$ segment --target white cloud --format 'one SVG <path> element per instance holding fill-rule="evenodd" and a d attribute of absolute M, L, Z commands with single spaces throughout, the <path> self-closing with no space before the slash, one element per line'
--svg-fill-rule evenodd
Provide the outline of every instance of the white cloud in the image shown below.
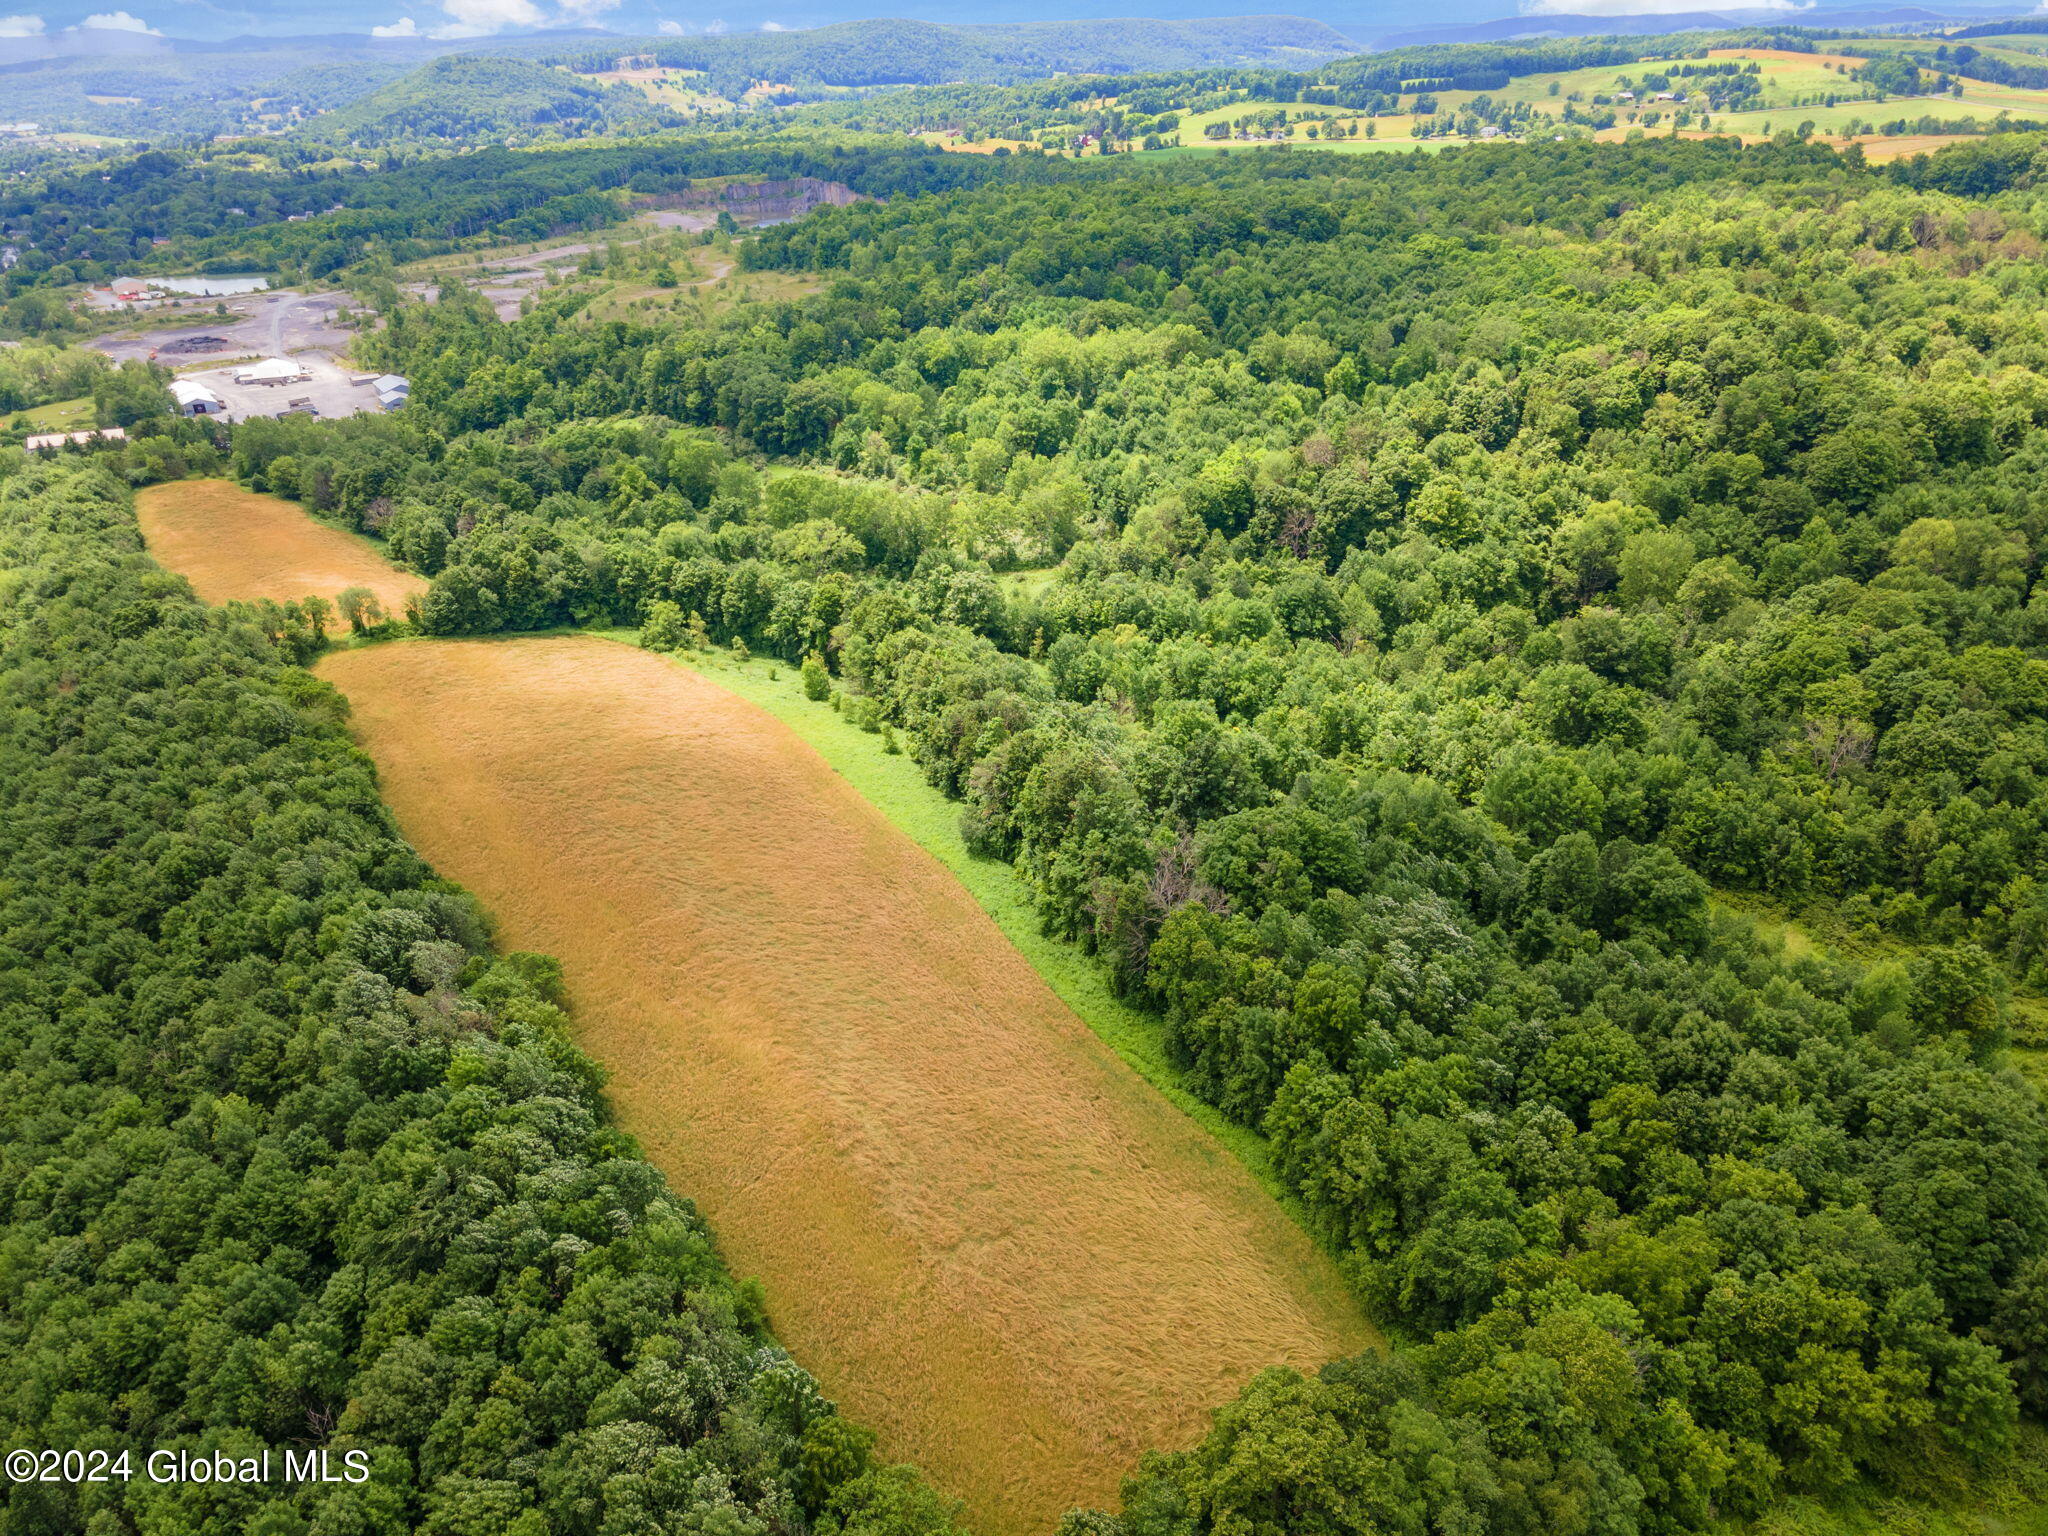
<path fill-rule="evenodd" d="M 673 36 L 685 35 L 685 29 L 682 24 L 671 19 L 662 19 L 657 24 L 656 31 L 662 35 Z M 2044 4 L 2048 4 L 2048 0 L 2044 0 Z"/>
<path fill-rule="evenodd" d="M 441 5 L 457 23 L 495 30 L 505 27 L 538 25 L 545 17 L 533 0 L 440 0 Z"/>
<path fill-rule="evenodd" d="M 13 15 L 0 18 L 0 38 L 23 38 L 43 35 L 46 29 L 44 19 L 38 15 Z"/>
<path fill-rule="evenodd" d="M 533 0 L 439 0 L 441 7 L 451 16 L 451 21 L 432 30 L 431 36 L 442 39 L 488 36 L 512 27 L 538 26 L 547 18 Z"/>
<path fill-rule="evenodd" d="M 760 31 L 767 33 L 775 33 L 790 30 L 783 25 L 773 21 L 764 21 L 761 25 Z M 2044 0 L 2047 4 L 2048 0 Z"/>
<path fill-rule="evenodd" d="M 1795 0 L 1737 0 L 1736 4 L 1717 7 L 1712 0 L 1529 0 L 1523 7 L 1523 14 L 1532 15 L 1558 14 L 1604 16 L 1658 15 L 1723 9 L 1744 10 L 1798 11 L 1810 8 L 1813 0 L 1800 3 Z"/>
<path fill-rule="evenodd" d="M 552 0 L 550 7 L 533 0 L 434 0 L 449 19 L 427 28 L 411 17 L 370 28 L 370 37 L 390 39 L 430 38 L 440 40 L 480 38 L 515 29 L 586 25 L 618 7 L 622 0 Z M 687 30 L 673 22 L 663 22 L 659 29 L 674 36 Z"/>
<path fill-rule="evenodd" d="M 162 32 L 124 10 L 119 10 L 111 13 L 97 13 L 89 15 L 69 30 L 98 30 L 121 31 L 160 36 Z"/>
<path fill-rule="evenodd" d="M 724 35 L 728 29 L 726 22 L 721 18 L 708 23 L 703 29 L 706 35 L 715 36 Z M 2043 0 L 2044 5 L 2048 5 L 2048 0 Z"/>

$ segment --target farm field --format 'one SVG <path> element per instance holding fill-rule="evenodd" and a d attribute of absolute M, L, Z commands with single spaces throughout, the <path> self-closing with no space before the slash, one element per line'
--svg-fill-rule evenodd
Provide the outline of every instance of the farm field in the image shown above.
<path fill-rule="evenodd" d="M 790 728 L 899 829 L 951 871 L 1002 932 L 1075 1013 L 1124 1060 L 1233 1153 L 1276 1198 L 1299 1214 L 1299 1206 L 1274 1167 L 1269 1143 L 1261 1135 L 1227 1118 L 1188 1090 L 1172 1063 L 1161 1020 L 1115 996 L 1100 967 L 1075 946 L 1043 933 L 1034 897 L 1013 866 L 973 854 L 962 835 L 959 808 L 931 785 L 910 755 L 888 750 L 878 732 L 863 731 L 840 710 L 805 697 L 799 672 L 761 657 L 739 662 L 727 651 L 680 652 L 668 658 L 763 709 Z M 1012 573 L 1020 590 L 1044 573 Z M 636 639 L 633 631 L 618 631 L 617 638 Z"/>
<path fill-rule="evenodd" d="M 1825 93 L 1850 94 L 1868 89 L 1829 66 L 1858 67 L 1864 59 L 1840 54 L 1803 54 L 1771 49 L 1711 49 L 1706 57 L 1713 62 L 1759 63 L 1767 101 L 1782 104 L 1804 95 Z M 1644 75 L 1682 66 L 1686 60 L 1673 59 L 1516 77 L 1502 88 L 1486 93 L 1501 101 L 1524 101 L 1556 111 L 1565 96 L 1577 91 L 1588 98 L 1629 88 L 1622 81 L 1640 81 Z M 1467 104 L 1479 92 L 1436 92 L 1445 107 Z M 1697 78 L 1672 77 L 1672 90 L 1690 90 L 1700 83 Z M 1559 87 L 1556 96 L 1549 89 L 1554 82 Z"/>
<path fill-rule="evenodd" d="M 880 1431 L 888 1455 L 916 1459 L 992 1533 L 1044 1530 L 1071 1503 L 1105 1500 L 1143 1447 L 1192 1441 L 1212 1408 L 1267 1363 L 1312 1366 L 1372 1340 L 1332 1267 L 1234 1159 L 1128 1069 L 1068 1011 L 954 880 L 788 730 L 756 707 L 651 654 L 592 636 L 495 642 L 418 641 L 336 653 L 320 669 L 346 696 L 403 830 L 427 858 L 486 902 L 507 944 L 560 957 L 582 1042 L 611 1071 L 611 1097 L 652 1158 L 707 1211 L 736 1270 L 762 1278 L 776 1332 L 848 1410 Z"/>
<path fill-rule="evenodd" d="M 660 68 L 641 68 L 590 73 L 581 77 L 606 83 L 629 86 L 659 105 L 685 111 L 724 113 L 734 111 L 734 104 L 722 96 L 697 89 L 691 82 L 705 78 L 703 71 Z"/>
<path fill-rule="evenodd" d="M 991 138 L 969 141 L 956 131 L 944 130 L 933 130 L 915 135 L 920 139 L 946 151 L 973 154 L 993 154 L 1000 148 L 1016 153 L 1028 147 L 1026 141 L 996 138 Z"/>
<path fill-rule="evenodd" d="M 1311 1368 L 1376 1340 L 1332 1265 L 1232 1153 L 1140 1077 L 1072 1013 L 953 876 L 780 721 L 703 676 L 616 641 L 587 636 L 477 642 L 417 641 L 336 653 L 320 669 L 345 695 L 404 832 L 430 861 L 485 902 L 507 947 L 547 951 L 562 961 L 580 1040 L 607 1069 L 622 1122 L 713 1221 L 730 1263 L 763 1281 L 776 1333 L 895 1458 L 917 1460 L 992 1533 L 1044 1530 L 1070 1504 L 1105 1501 L 1144 1448 L 1187 1443 L 1252 1374 L 1275 1362 Z M 283 502 L 202 480 L 157 487 L 138 498 L 151 552 L 213 602 L 370 584 L 393 607 L 417 584 L 369 548 Z"/>
<path fill-rule="evenodd" d="M 1954 39 L 1949 42 L 1951 49 L 1967 46 L 1986 56 L 2017 65 L 2040 67 L 2048 57 L 2048 34 L 2016 33 Z M 1940 38 L 1907 36 L 1857 39 L 1856 47 L 1871 54 L 1911 51 L 1926 52 L 1942 44 Z"/>
<path fill-rule="evenodd" d="M 149 487 L 136 496 L 137 516 L 151 554 L 160 564 L 187 576 L 202 599 L 213 603 L 266 598 L 282 602 L 316 595 L 330 599 L 350 586 L 368 587 L 388 612 L 399 613 L 407 597 L 427 590 L 425 581 L 393 566 L 365 540 L 317 522 L 291 502 L 251 492 L 226 480 L 190 480 Z"/>
<path fill-rule="evenodd" d="M 1584 110 L 1595 95 L 1611 95 L 1676 61 L 1647 61 L 1621 66 L 1605 66 L 1517 77 L 1501 88 L 1486 92 L 1447 90 L 1433 92 L 1440 111 L 1460 114 L 1483 95 L 1501 103 L 1526 103 L 1553 117 L 1561 112 L 1566 98 L 1576 93 Z M 1383 114 L 1376 122 L 1376 138 L 1310 139 L 1306 131 L 1310 121 L 1348 125 L 1364 121 L 1359 114 L 1339 108 L 1246 101 L 1184 116 L 1179 132 L 1182 148 L 1216 148 L 1202 140 L 1208 126 L 1284 106 L 1293 120 L 1286 127 L 1286 141 L 1296 146 L 1348 151 L 1376 149 L 1390 140 L 1407 145 L 1419 120 L 1411 113 Z M 1707 55 L 1716 62 L 1756 62 L 1762 67 L 1769 110 L 1783 113 L 1796 101 L 1832 92 L 1839 95 L 1874 93 L 1830 66 L 1854 68 L 1864 61 L 1847 55 L 1823 54 L 1808 55 L 1769 49 L 1717 49 Z M 1951 116 L 1985 115 L 1983 107 L 1957 110 Z M 1685 89 L 1690 81 L 1674 76 L 1673 89 Z M 1623 137 L 1629 124 L 1623 123 L 1608 136 Z M 1867 110 L 1879 105 L 1873 100 L 1858 104 Z M 1716 124 L 1735 121 L 1716 114 Z M 1804 116 L 1824 109 L 1801 109 Z"/>
<path fill-rule="evenodd" d="M 2048 118 L 2048 91 L 2027 90 L 1966 78 L 1962 94 L 1879 98 L 1877 91 L 1847 75 L 1866 60 L 1860 53 L 1803 53 L 1767 48 L 1710 49 L 1706 57 L 1717 62 L 1758 63 L 1763 84 L 1762 105 L 1750 111 L 1711 113 L 1711 134 L 1732 133 L 1752 141 L 1807 122 L 1822 137 L 1863 142 L 1870 158 L 1882 161 L 1954 141 L 1952 136 L 1885 136 L 1869 130 L 1882 122 L 1929 117 L 1948 123 L 1970 118 L 1985 125 L 2003 113 L 2019 119 Z M 1178 131 L 1180 146 L 1159 153 L 1209 152 L 1283 142 L 1297 148 L 1358 152 L 1472 141 L 1458 138 L 1416 141 L 1413 136 L 1420 119 L 1408 112 L 1378 117 L 1373 138 L 1309 138 L 1309 122 L 1348 125 L 1365 119 L 1344 109 L 1246 100 L 1184 116 Z M 1440 113 L 1461 114 L 1483 96 L 1499 103 L 1526 103 L 1540 115 L 1532 133 L 1548 132 L 1541 115 L 1558 116 L 1570 96 L 1582 112 L 1594 111 L 1593 98 L 1613 95 L 1683 60 L 1650 61 L 1524 76 L 1490 92 L 1444 90 L 1433 93 Z M 1292 121 L 1250 140 L 1213 141 L 1203 138 L 1206 127 L 1285 107 Z M 1594 137 L 1620 141 L 1637 127 L 1623 106 L 1619 122 Z M 1643 103 L 1659 112 L 1662 120 L 1644 131 L 1668 136 L 1671 104 Z M 1868 53 L 1904 45 L 1895 40 L 1874 40 Z M 1673 89 L 1688 89 L 1690 78 L 1672 76 Z M 2039 63 L 2039 58 L 2014 52 L 2013 61 Z M 1840 99 L 1831 107 L 1822 99 L 1831 93 Z M 963 150 L 971 146 L 951 141 L 945 147 Z M 1690 126 L 1680 136 L 1702 136 Z"/>
<path fill-rule="evenodd" d="M 1766 124 L 1777 131 L 1809 121 L 1820 134 L 1841 134 L 1852 122 L 1877 123 L 1903 118 L 1913 123 L 1926 116 L 1949 122 L 1971 117 L 1984 125 L 2004 112 L 2020 118 L 2048 119 L 2048 92 L 2026 90 L 1969 80 L 1960 96 L 1890 97 L 1884 101 L 1844 101 L 1832 107 L 1821 105 L 1776 108 L 1716 116 L 1715 128 L 1747 135 L 1764 134 Z"/>
<path fill-rule="evenodd" d="M 1916 155 L 1934 153 L 1946 146 L 1957 142 L 1957 135 L 1927 134 L 1923 135 L 1858 135 L 1847 141 L 1861 144 L 1868 163 L 1879 164 Z"/>

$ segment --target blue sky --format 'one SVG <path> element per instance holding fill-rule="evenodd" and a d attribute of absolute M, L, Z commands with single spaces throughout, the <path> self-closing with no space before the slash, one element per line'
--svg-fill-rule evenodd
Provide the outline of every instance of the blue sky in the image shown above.
<path fill-rule="evenodd" d="M 245 34 L 294 35 L 345 32 L 421 38 L 519 36 L 557 28 L 601 28 L 625 35 L 680 34 L 806 27 L 882 14 L 952 22 L 1001 22 L 1146 14 L 1177 17 L 1285 12 L 1314 17 L 1358 37 L 1405 26 L 1480 21 L 1523 12 L 1566 11 L 1615 15 L 1713 8 L 1706 0 L 1297 0 L 1247 4 L 1245 0 L 1175 0 L 1168 6 L 1147 7 L 1139 0 L 981 0 L 970 8 L 950 0 L 884 0 L 884 9 L 860 0 L 253 0 L 128 0 L 129 9 L 95 7 L 89 0 L 39 5 L 36 0 L 0 0 L 0 37 L 52 36 L 81 25 L 145 35 L 215 39 Z M 1749 0 L 1750 5 L 1794 15 L 1804 0 Z M 2022 14 L 2031 8 L 2022 2 L 2004 14 Z M 1964 9 L 1936 2 L 1931 9 Z"/>

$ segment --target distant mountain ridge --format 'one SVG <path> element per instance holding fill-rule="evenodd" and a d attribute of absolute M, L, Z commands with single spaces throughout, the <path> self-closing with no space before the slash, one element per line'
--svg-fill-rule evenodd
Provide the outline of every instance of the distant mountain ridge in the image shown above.
<path fill-rule="evenodd" d="M 483 58 L 596 72 L 611 70 L 622 57 L 652 58 L 666 67 L 703 70 L 736 96 L 757 79 L 834 86 L 1015 82 L 1062 73 L 1132 73 L 1206 67 L 1313 67 L 1359 50 L 1355 40 L 1321 22 L 1292 15 L 1253 15 L 1165 21 L 1144 18 L 963 25 L 885 18 L 785 32 L 676 37 L 627 35 L 586 28 L 534 36 L 457 39 L 375 38 L 359 33 L 201 41 L 102 28 L 0 38 L 0 75 L 9 101 L 0 113 L 72 130 L 155 139 L 247 130 L 264 110 L 274 132 L 312 113 L 347 107 L 374 92 L 403 88 L 403 75 L 449 58 Z M 506 73 L 507 98 L 495 103 L 466 90 L 471 76 L 458 71 L 444 80 L 465 94 L 441 123 L 475 122 L 486 139 L 525 134 L 534 124 L 588 116 L 592 98 L 570 99 L 568 77 Z M 321 126 L 355 135 L 381 133 L 371 114 Z M 606 121 L 634 117 L 623 99 L 613 99 L 602 114 Z M 638 114 L 654 122 L 656 109 L 642 99 Z"/>
<path fill-rule="evenodd" d="M 619 56 L 646 57 L 662 67 L 703 70 L 712 74 L 854 86 L 958 82 L 1003 83 L 1055 73 L 1126 73 L 1219 66 L 1281 66 L 1322 62 L 1358 51 L 1355 40 L 1327 24 L 1297 16 L 1275 15 L 1164 20 L 1133 18 L 1002 24 L 947 24 L 903 18 L 880 18 L 788 32 L 607 40 L 575 47 L 534 47 L 527 56 L 580 69 L 605 68 Z"/>
<path fill-rule="evenodd" d="M 1473 23 L 1411 28 L 1372 36 L 1366 46 L 1374 50 L 1437 44 L 1506 41 L 1529 38 L 1593 36 L 1651 36 L 1690 31 L 1721 30 L 1762 25 L 1814 29 L 1912 27 L 1941 24 L 1954 25 L 1959 18 L 1916 7 L 1786 10 L 1733 7 L 1722 9 L 1628 15 L 1565 13 L 1532 13 Z"/>
<path fill-rule="evenodd" d="M 310 119 L 298 132 L 320 140 L 368 147 L 401 142 L 439 141 L 473 143 L 575 136 L 586 133 L 635 133 L 667 126 L 673 116 L 629 88 L 592 81 L 528 59 L 478 54 L 452 54 L 437 58 L 349 104 Z"/>

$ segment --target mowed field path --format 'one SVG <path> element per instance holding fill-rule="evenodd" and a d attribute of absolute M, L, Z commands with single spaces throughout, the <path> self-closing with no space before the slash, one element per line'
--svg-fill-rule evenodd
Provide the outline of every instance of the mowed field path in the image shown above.
<path fill-rule="evenodd" d="M 607 1066 L 619 1115 L 679 1188 L 700 1202 L 735 1270 L 764 1280 L 775 1331 L 854 1417 L 880 1430 L 888 1454 L 921 1463 L 991 1533 L 1043 1532 L 1070 1505 L 1107 1502 L 1143 1448 L 1183 1446 L 1258 1368 L 1282 1362 L 1310 1368 L 1372 1340 L 1328 1262 L 1227 1153 L 1133 1073 L 1062 1004 L 947 871 L 841 780 L 811 748 L 764 711 L 649 653 L 593 637 L 413 642 L 332 654 L 319 670 L 345 693 L 404 831 L 425 856 L 487 903 L 506 943 L 562 960 L 581 1041 Z"/>
<path fill-rule="evenodd" d="M 146 488 L 136 495 L 136 513 L 151 555 L 162 565 L 187 576 L 199 596 L 209 603 L 269 598 L 283 603 L 315 595 L 332 601 L 339 592 L 354 585 L 368 588 L 391 615 L 401 613 L 406 596 L 427 591 L 426 581 L 387 562 L 369 542 L 320 523 L 289 501 L 255 493 L 226 480 L 188 480 Z"/>

